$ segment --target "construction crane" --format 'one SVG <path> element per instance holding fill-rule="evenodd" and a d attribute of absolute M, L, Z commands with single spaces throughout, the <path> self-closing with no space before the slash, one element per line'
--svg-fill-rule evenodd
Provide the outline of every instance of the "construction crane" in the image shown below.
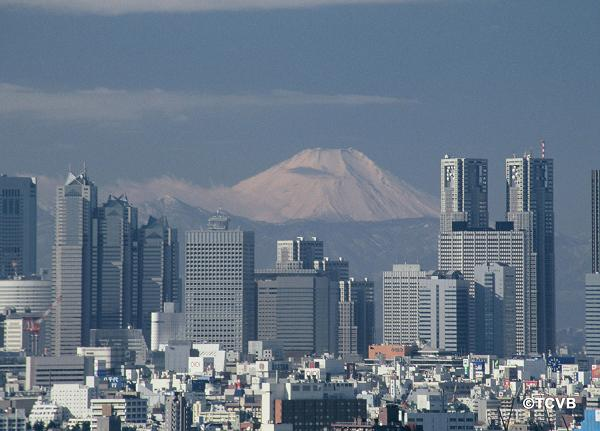
<path fill-rule="evenodd" d="M 43 321 L 49 316 L 52 311 L 62 300 L 62 296 L 58 296 L 48 309 L 46 309 L 42 315 L 38 318 L 32 317 L 24 317 L 24 331 L 32 334 L 39 335 Z"/>

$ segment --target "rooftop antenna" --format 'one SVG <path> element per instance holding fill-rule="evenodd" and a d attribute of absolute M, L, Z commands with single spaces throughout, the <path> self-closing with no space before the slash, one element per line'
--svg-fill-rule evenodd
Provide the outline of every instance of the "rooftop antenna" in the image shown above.
<path fill-rule="evenodd" d="M 72 167 L 70 162 L 68 165 L 68 172 L 71 173 L 72 173 Z"/>
<path fill-rule="evenodd" d="M 545 143 L 544 139 L 541 139 L 540 142 L 541 154 L 541 158 L 544 159 L 545 159 Z"/>
<path fill-rule="evenodd" d="M 87 176 L 87 169 L 85 159 L 83 162 L 83 175 L 86 176 Z"/>

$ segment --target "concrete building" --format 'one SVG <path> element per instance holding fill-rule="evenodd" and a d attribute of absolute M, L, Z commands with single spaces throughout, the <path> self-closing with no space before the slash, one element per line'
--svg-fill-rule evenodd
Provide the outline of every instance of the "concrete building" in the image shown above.
<path fill-rule="evenodd" d="M 164 312 L 151 312 L 151 350 L 154 351 L 164 350 L 164 348 L 170 341 L 177 340 L 185 340 L 185 313 L 176 312 L 175 302 L 166 302 L 163 304 Z"/>
<path fill-rule="evenodd" d="M 158 218 L 150 217 L 148 221 L 139 231 L 139 290 L 134 299 L 139 311 L 137 318 L 137 326 L 143 329 L 144 336 L 148 344 L 150 341 L 152 329 L 152 313 L 166 311 L 164 303 L 171 303 L 175 305 L 174 312 L 180 312 L 182 304 L 182 295 L 179 274 L 179 246 L 176 229 L 170 226 L 165 217 Z"/>
<path fill-rule="evenodd" d="M 488 218 L 488 163 L 487 159 L 453 158 L 446 156 L 441 161 L 441 201 L 440 232 L 451 231 L 453 222 L 466 222 L 469 228 L 487 228 L 489 223 Z"/>
<path fill-rule="evenodd" d="M 60 383 L 69 383 L 80 384 L 84 383 L 86 374 L 85 359 L 74 355 L 65 355 L 53 357 L 26 357 L 25 390 L 31 390 L 36 387 L 49 388 L 54 385 Z"/>
<path fill-rule="evenodd" d="M 38 277 L 18 277 L 15 278 L 0 280 L 0 311 L 5 309 L 12 308 L 18 313 L 23 313 L 28 312 L 41 314 L 50 308 L 53 302 L 52 283 L 48 280 L 43 280 Z"/>
<path fill-rule="evenodd" d="M 324 256 L 324 243 L 316 237 L 308 238 L 298 237 L 294 240 L 277 240 L 277 250 L 276 269 L 282 270 L 291 269 L 312 269 L 315 260 L 323 260 Z"/>
<path fill-rule="evenodd" d="M 53 263 L 53 288 L 56 296 L 60 301 L 53 311 L 52 337 L 53 335 L 52 352 L 57 356 L 76 353 L 76 347 L 89 344 L 89 333 L 92 321 L 92 261 L 93 239 L 93 218 L 97 205 L 97 189 L 85 171 L 76 176 L 70 172 L 65 183 L 57 189 L 56 210 L 56 222 Z"/>
<path fill-rule="evenodd" d="M 422 270 L 419 264 L 398 264 L 393 266 L 392 271 L 383 272 L 383 343 L 388 344 L 411 344 L 417 341 L 419 337 L 418 315 L 419 289 L 421 281 L 430 277 L 433 272 Z"/>
<path fill-rule="evenodd" d="M 585 350 L 588 355 L 596 357 L 600 357 L 600 273 L 595 273 L 591 274 L 586 274 L 585 281 Z"/>
<path fill-rule="evenodd" d="M 433 349 L 445 352 L 452 352 L 460 354 L 468 353 L 468 300 L 469 284 L 458 271 L 435 271 L 429 279 L 420 280 L 418 314 L 419 337 Z"/>
<path fill-rule="evenodd" d="M 276 341 L 287 356 L 302 356 L 306 354 L 332 352 L 337 349 L 337 313 L 331 313 L 331 307 L 337 308 L 336 284 L 322 271 L 306 269 L 282 271 L 274 270 L 262 270 L 256 272 L 257 292 L 258 340 Z"/>
<path fill-rule="evenodd" d="M 36 253 L 37 229 L 37 179 L 33 177 L 10 177 L 1 173 L 0 178 L 0 279 L 18 276 L 31 276 L 37 272 Z"/>
<path fill-rule="evenodd" d="M 222 343 L 225 350 L 244 351 L 248 341 L 256 338 L 256 287 L 254 279 L 254 232 L 229 229 L 229 218 L 219 213 L 209 220 L 208 230 L 192 231 L 186 232 L 186 247 L 185 308 L 187 338 L 195 342 Z"/>
<path fill-rule="evenodd" d="M 96 397 L 96 390 L 97 389 L 80 384 L 56 383 L 51 387 L 50 397 L 51 401 L 57 405 L 62 407 L 67 418 L 87 418 L 91 417 L 90 403 L 92 399 Z"/>
<path fill-rule="evenodd" d="M 483 354 L 489 354 L 504 357 L 512 356 L 515 352 L 515 336 L 516 306 L 515 302 L 516 284 L 516 273 L 515 268 L 501 263 L 486 263 L 475 267 L 476 299 L 476 310 L 482 310 L 479 314 L 480 318 L 476 325 L 478 333 L 476 337 L 479 342 L 478 351 Z"/>
<path fill-rule="evenodd" d="M 510 349 L 520 354 L 538 353 L 537 336 L 537 314 L 536 273 L 535 269 L 536 261 L 535 254 L 531 253 L 528 232 L 516 230 L 511 222 L 498 222 L 495 229 L 468 229 L 465 224 L 455 222 L 452 231 L 440 233 L 438 252 L 438 266 L 440 270 L 451 271 L 460 271 L 470 283 L 469 331 L 470 333 L 469 348 L 471 352 L 477 353 L 476 324 L 480 310 L 476 310 L 475 285 L 475 268 L 479 265 L 496 262 L 508 265 L 515 269 L 515 347 Z"/>
<path fill-rule="evenodd" d="M 365 358 L 368 354 L 368 346 L 374 343 L 374 339 L 375 323 L 374 318 L 375 314 L 374 307 L 374 283 L 366 278 L 363 280 L 357 280 L 351 278 L 347 281 L 343 280 L 339 282 L 338 321 L 338 344 L 337 353 L 343 355 L 360 355 Z"/>
<path fill-rule="evenodd" d="M 321 260 L 315 260 L 313 263 L 315 269 L 321 271 L 325 273 L 329 276 L 332 281 L 337 282 L 341 280 L 349 280 L 349 262 L 342 257 L 338 257 L 337 259 L 330 259 L 329 257 L 325 257 Z"/>
<path fill-rule="evenodd" d="M 523 230 L 529 233 L 528 239 L 531 245 L 531 251 L 536 257 L 536 317 L 536 351 L 541 352 L 554 351 L 556 345 L 555 262 L 554 237 L 553 160 L 545 158 L 535 158 L 528 154 L 522 157 L 506 159 L 505 169 L 506 179 L 506 220 L 514 223 L 516 230 Z"/>
<path fill-rule="evenodd" d="M 14 352 L 24 352 L 26 356 L 38 356 L 43 354 L 45 349 L 45 326 L 41 320 L 41 315 L 32 313 L 15 313 L 7 316 L 4 325 L 4 347 L 5 351 Z"/>
<path fill-rule="evenodd" d="M 113 415 L 119 418 L 124 426 L 130 426 L 134 427 L 146 424 L 148 417 L 148 401 L 144 398 L 140 398 L 138 394 L 129 394 L 120 394 L 118 398 L 95 399 L 91 400 L 91 410 L 93 418 L 106 417 L 106 411 L 110 409 Z M 96 421 L 92 421 L 92 429 L 96 430 Z"/>
<path fill-rule="evenodd" d="M 475 419 L 474 413 L 470 412 L 416 412 L 409 411 L 401 413 L 403 425 L 420 426 L 422 431 L 449 431 L 453 430 L 470 431 L 474 431 Z"/>
<path fill-rule="evenodd" d="M 27 431 L 27 418 L 24 409 L 19 409 L 9 408 L 5 410 L 0 410 L 0 431 Z"/>
<path fill-rule="evenodd" d="M 47 426 L 52 423 L 56 424 L 60 424 L 63 416 L 63 412 L 61 407 L 54 403 L 48 403 L 40 400 L 36 401 L 31 410 L 28 417 L 29 423 L 32 427 L 38 422 L 43 424 Z"/>
<path fill-rule="evenodd" d="M 170 395 L 167 395 L 165 401 L 165 414 L 163 427 L 163 431 L 190 431 L 192 424 L 192 411 L 191 407 L 183 395 L 183 394 L 177 392 Z"/>
<path fill-rule="evenodd" d="M 141 329 L 130 328 L 124 329 L 116 329 L 112 330 L 104 329 L 93 329 L 90 333 L 90 346 L 99 348 L 104 347 L 110 347 L 112 351 L 111 355 L 115 363 L 120 364 L 124 363 L 138 365 L 145 365 L 149 357 L 149 351 Z"/>

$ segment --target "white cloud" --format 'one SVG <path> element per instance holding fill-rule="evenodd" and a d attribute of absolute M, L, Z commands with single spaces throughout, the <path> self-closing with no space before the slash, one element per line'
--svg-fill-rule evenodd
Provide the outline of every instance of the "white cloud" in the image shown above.
<path fill-rule="evenodd" d="M 19 7 L 27 7 L 66 12 L 73 12 L 109 15 L 118 15 L 132 13 L 158 13 L 162 12 L 175 13 L 221 11 L 230 11 L 260 9 L 279 9 L 308 8 L 326 6 L 365 4 L 418 3 L 432 0 L 0 0 L 0 6 Z"/>
<path fill-rule="evenodd" d="M 0 115 L 28 113 L 47 119 L 56 120 L 98 120 L 121 121 L 136 119 L 150 113 L 159 113 L 175 119 L 185 118 L 185 113 L 193 111 L 210 111 L 246 108 L 262 108 L 310 105 L 338 105 L 347 106 L 404 104 L 416 102 L 414 100 L 395 97 L 353 94 L 311 94 L 293 91 L 278 90 L 262 94 L 236 94 L 222 95 L 176 92 L 157 89 L 147 90 L 118 90 L 103 88 L 84 90 L 54 92 L 13 85 L 0 83 Z"/>

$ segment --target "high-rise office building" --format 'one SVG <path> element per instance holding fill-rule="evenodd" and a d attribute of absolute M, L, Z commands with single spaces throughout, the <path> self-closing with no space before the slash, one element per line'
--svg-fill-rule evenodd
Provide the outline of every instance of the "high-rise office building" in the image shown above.
<path fill-rule="evenodd" d="M 277 240 L 277 255 L 276 268 L 279 269 L 312 269 L 315 260 L 322 260 L 324 256 L 324 248 L 323 241 L 315 237 L 310 238 L 298 237 L 294 240 Z"/>
<path fill-rule="evenodd" d="M 134 323 L 133 318 L 134 305 L 133 300 L 137 268 L 135 255 L 137 251 L 137 208 L 130 205 L 126 197 L 119 197 L 109 196 L 107 202 L 97 209 L 97 214 L 93 221 L 93 228 L 92 291 L 92 299 L 93 327 L 101 329 L 114 329 L 125 328 Z"/>
<path fill-rule="evenodd" d="M 515 345 L 513 349 L 518 354 L 539 353 L 537 342 L 537 305 L 535 260 L 535 254 L 531 253 L 528 232 L 515 229 L 511 222 L 498 222 L 495 229 L 468 229 L 465 224 L 455 223 L 452 231 L 440 233 L 438 253 L 438 268 L 447 271 L 460 271 L 470 283 L 469 334 L 470 332 L 469 351 L 476 352 L 480 341 L 476 339 L 476 326 L 482 310 L 476 308 L 475 267 L 495 261 L 515 268 Z"/>
<path fill-rule="evenodd" d="M 383 272 L 383 343 L 388 344 L 408 344 L 416 342 L 419 338 L 418 315 L 419 289 L 421 281 L 430 277 L 433 272 L 422 270 L 419 264 L 399 264 L 393 266 L 392 271 Z"/>
<path fill-rule="evenodd" d="M 418 308 L 418 317 L 419 337 L 433 349 L 441 351 L 463 354 L 468 353 L 468 306 L 469 284 L 458 271 L 435 271 L 430 277 L 420 280 Z"/>
<path fill-rule="evenodd" d="M 535 158 L 528 154 L 523 157 L 510 158 L 506 159 L 505 171 L 506 177 L 506 217 L 507 221 L 513 222 L 516 230 L 523 230 L 530 233 L 529 238 L 532 252 L 536 254 L 537 304 L 537 348 L 539 352 L 553 351 L 555 347 L 555 315 L 556 311 L 555 296 L 555 263 L 554 240 L 553 159 Z"/>
<path fill-rule="evenodd" d="M 176 311 L 181 311 L 181 289 L 179 275 L 179 245 L 177 237 L 177 230 L 169 225 L 165 217 L 158 218 L 150 217 L 147 223 L 140 228 L 138 235 L 138 291 L 133 297 L 139 311 L 136 321 L 138 327 L 142 328 L 147 341 L 149 343 L 151 331 L 151 313 L 165 311 L 164 303 L 173 303 Z"/>
<path fill-rule="evenodd" d="M 363 280 L 356 280 L 352 277 L 348 281 L 343 280 L 339 282 L 338 321 L 338 344 L 337 353 L 343 355 L 360 355 L 364 357 L 368 356 L 368 346 L 374 343 L 374 283 L 366 278 Z"/>
<path fill-rule="evenodd" d="M 474 276 L 477 302 L 476 307 L 479 312 L 480 320 L 476 323 L 477 339 L 480 343 L 477 350 L 481 353 L 495 355 L 502 357 L 509 357 L 516 353 L 514 349 L 515 345 L 515 324 L 516 318 L 515 309 L 516 275 L 515 268 L 501 263 L 485 263 L 475 267 Z"/>
<path fill-rule="evenodd" d="M 452 158 L 446 157 L 441 162 L 441 204 L 440 231 L 451 231 L 453 222 L 466 222 L 469 228 L 488 228 L 488 163 L 486 159 Z"/>
<path fill-rule="evenodd" d="M 3 174 L 0 178 L 0 279 L 18 276 L 30 276 L 37 272 L 36 261 L 37 205 L 37 181 L 35 177 L 10 177 Z"/>
<path fill-rule="evenodd" d="M 247 346 L 248 341 L 256 338 L 256 287 L 254 279 L 254 232 L 228 229 L 229 219 L 220 213 L 210 218 L 207 230 L 190 231 L 186 232 L 185 256 L 186 260 L 185 295 L 185 308 L 187 337 L 194 342 L 218 343 L 226 350 L 243 351 Z"/>
<path fill-rule="evenodd" d="M 336 317 L 337 313 L 330 313 L 332 306 L 337 307 L 337 299 L 332 296 L 335 285 L 324 272 L 312 269 L 289 269 L 285 270 L 275 269 L 257 271 L 255 276 L 257 284 L 257 312 L 258 322 L 257 339 L 263 341 L 274 341 L 280 345 L 286 356 L 291 357 L 300 357 L 308 354 L 334 352 L 337 346 L 332 344 L 332 340 L 336 340 L 337 322 Z"/>
<path fill-rule="evenodd" d="M 78 175 L 69 173 L 66 182 L 57 188 L 55 239 L 53 253 L 53 288 L 58 302 L 53 311 L 52 335 L 53 339 L 53 352 L 56 355 L 75 354 L 77 346 L 88 345 L 91 324 L 92 274 L 93 225 L 92 221 L 97 205 L 97 188 L 84 171 Z"/>
<path fill-rule="evenodd" d="M 591 273 L 586 275 L 585 282 L 585 350 L 586 354 L 595 357 L 600 357 L 600 273 Z"/>
<path fill-rule="evenodd" d="M 592 190 L 591 202 L 592 230 L 592 273 L 600 273 L 600 170 L 593 170 L 591 177 L 591 192 Z"/>

